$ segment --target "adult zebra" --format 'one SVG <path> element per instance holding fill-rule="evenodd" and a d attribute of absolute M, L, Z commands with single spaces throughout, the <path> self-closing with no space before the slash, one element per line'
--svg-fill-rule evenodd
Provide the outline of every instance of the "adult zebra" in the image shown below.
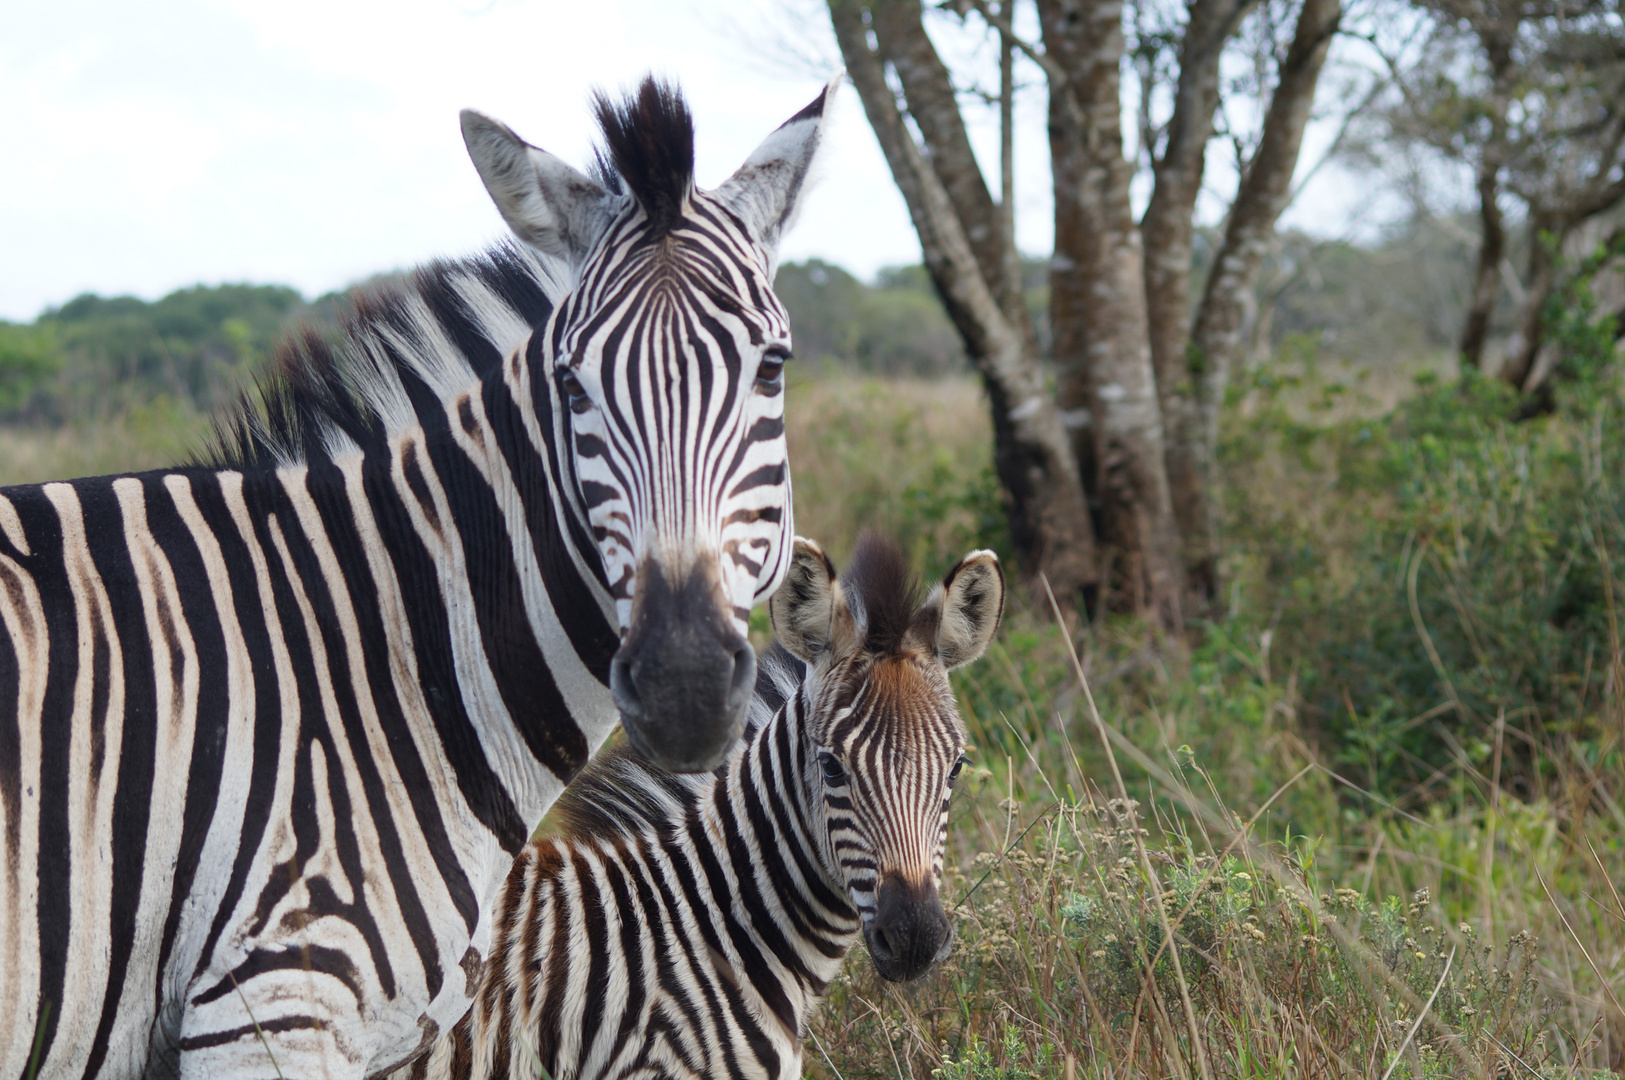
<path fill-rule="evenodd" d="M 624 712 L 632 741 L 679 770 L 713 766 L 740 732 L 755 660 L 742 636 L 748 609 L 783 577 L 791 520 L 780 389 L 790 327 L 770 287 L 778 241 L 795 209 L 835 83 L 777 131 L 715 192 L 693 188 L 692 120 L 677 91 L 648 80 L 622 103 L 596 102 L 608 156 L 591 179 L 475 113 L 462 117 L 468 149 L 504 217 L 530 246 L 419 272 L 404 289 L 362 301 L 336 344 L 310 334 L 286 348 L 262 409 L 243 408 L 213 460 L 186 469 L 4 489 L 0 509 L 0 1071 L 9 1076 L 366 1077 L 406 1061 L 467 1010 L 489 938 L 490 902 L 533 826 Z"/>
<path fill-rule="evenodd" d="M 555 807 L 566 823 L 562 836 L 534 841 L 517 860 L 497 907 L 490 960 L 473 1009 L 429 1054 L 390 1080 L 533 1078 L 537 1060 L 557 1080 L 797 1079 L 805 1024 L 861 931 L 879 974 L 892 980 L 919 977 L 948 952 L 952 937 L 939 895 L 949 791 L 963 757 L 964 731 L 945 672 L 980 656 L 996 631 L 1005 589 L 992 552 L 973 552 L 955 566 L 921 606 L 907 564 L 894 545 L 869 537 L 840 581 L 819 547 L 798 538 L 790 576 L 769 603 L 782 645 L 763 658 L 748 736 L 713 776 L 676 776 L 620 749 L 596 760 Z"/>

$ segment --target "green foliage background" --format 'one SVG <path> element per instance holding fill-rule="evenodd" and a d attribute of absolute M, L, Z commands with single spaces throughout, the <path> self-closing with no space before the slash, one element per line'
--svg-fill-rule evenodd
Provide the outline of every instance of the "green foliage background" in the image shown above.
<path fill-rule="evenodd" d="M 1551 395 L 1534 409 L 1497 384 L 1458 374 L 1440 348 L 1452 323 L 1418 309 L 1454 303 L 1442 241 L 1409 235 L 1372 248 L 1319 250 L 1311 275 L 1289 236 L 1278 259 L 1262 356 L 1232 387 L 1220 450 L 1226 538 L 1224 603 L 1181 644 L 1121 617 L 1058 629 L 1034 584 L 1015 580 L 1002 633 L 986 659 L 954 675 L 976 763 L 953 802 L 949 890 L 961 946 L 939 975 L 912 989 L 879 985 L 859 951 L 815 1027 L 808 1071 L 821 1076 L 989 1079 L 1066 1076 L 1323 1076 L 1580 1075 L 1625 1064 L 1625 1017 L 1606 992 L 1625 981 L 1625 717 L 1625 481 L 1625 410 L 1614 333 L 1591 284 L 1608 259 L 1581 266 L 1549 314 L 1561 352 Z M 782 266 L 777 284 L 797 328 L 787 411 L 799 532 L 820 539 L 840 563 L 864 527 L 894 534 L 928 577 L 977 546 L 1010 556 L 986 406 L 920 270 L 889 271 L 871 285 L 815 261 Z M 343 296 L 307 301 L 285 287 L 237 285 L 184 289 L 156 301 L 82 296 L 26 325 L 0 323 L 0 484 L 136 469 L 179 460 L 258 369 L 291 321 L 332 319 Z M 1437 979 L 1437 1010 L 1407 1044 L 1403 1034 Z M 1029 299 L 1041 311 L 1043 265 L 1032 264 Z"/>

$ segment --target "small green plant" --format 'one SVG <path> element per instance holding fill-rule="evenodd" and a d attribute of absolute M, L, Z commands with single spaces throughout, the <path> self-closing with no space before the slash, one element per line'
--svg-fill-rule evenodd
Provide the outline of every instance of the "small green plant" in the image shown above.
<path fill-rule="evenodd" d="M 997 1058 L 992 1046 L 974 1034 L 959 1059 L 946 1058 L 942 1066 L 933 1070 L 931 1075 L 938 1080 L 1046 1080 L 1054 1075 L 1053 1047 L 1046 1044 L 1040 1047 L 1035 1055 L 1031 1055 L 1015 1029 L 1007 1029 Z"/>

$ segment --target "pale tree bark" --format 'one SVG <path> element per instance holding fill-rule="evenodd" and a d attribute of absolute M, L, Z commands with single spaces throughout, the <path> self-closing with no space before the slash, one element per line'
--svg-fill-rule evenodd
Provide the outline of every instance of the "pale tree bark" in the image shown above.
<path fill-rule="evenodd" d="M 1581 223 L 1617 206 L 1625 197 L 1625 176 L 1612 184 L 1598 186 L 1584 201 L 1576 200 L 1559 210 L 1537 205 L 1529 207 L 1529 262 L 1524 273 L 1524 303 L 1518 318 L 1518 326 L 1506 345 L 1506 361 L 1501 367 L 1500 377 L 1526 395 L 1537 390 L 1545 372 L 1536 368 L 1536 359 L 1545 340 L 1545 307 L 1558 283 L 1559 260 L 1569 237 Z"/>
<path fill-rule="evenodd" d="M 882 62 L 890 64 L 902 88 L 908 113 L 918 127 L 928 160 L 941 183 L 966 234 L 984 280 L 988 282 L 1013 326 L 1028 327 L 1020 292 L 1019 263 L 1005 257 L 1014 247 L 1004 238 L 1000 210 L 989 191 L 971 147 L 949 71 L 932 44 L 923 24 L 923 9 L 919 0 L 879 0 L 869 3 L 870 27 L 876 36 Z"/>
<path fill-rule="evenodd" d="M 1187 361 L 1191 324 L 1191 283 L 1195 205 L 1202 186 L 1207 146 L 1214 132 L 1214 117 L 1219 101 L 1219 64 L 1226 44 L 1256 0 L 1193 0 L 1179 51 L 1179 72 L 1173 110 L 1166 128 L 1162 152 L 1154 161 L 1154 188 L 1140 227 L 1145 250 L 1144 277 L 1150 347 L 1165 433 L 1165 452 L 1171 501 L 1183 545 L 1208 529 L 1208 497 L 1205 487 L 1211 470 L 1203 467 L 1205 448 L 1200 408 Z M 1197 549 L 1181 551 L 1188 581 L 1197 605 L 1211 598 L 1218 587 Z"/>
<path fill-rule="evenodd" d="M 1273 242 L 1277 219 L 1286 205 L 1322 67 L 1342 16 L 1341 0 L 1304 0 L 1288 53 L 1282 65 L 1257 148 L 1245 170 L 1198 311 L 1188 356 L 1190 375 L 1198 397 L 1201 421 L 1199 506 L 1189 508 L 1196 515 L 1185 541 L 1195 576 L 1211 592 L 1218 580 L 1219 544 L 1214 472 L 1220 412 L 1229 378 L 1246 344 L 1246 323 L 1255 306 L 1255 288 L 1261 265 Z"/>
<path fill-rule="evenodd" d="M 1543 338 L 1544 308 L 1557 282 L 1558 258 L 1569 231 L 1569 223 L 1560 215 L 1531 206 L 1529 250 L 1524 276 L 1525 298 L 1518 313 L 1515 329 L 1509 336 L 1499 376 L 1514 388 L 1526 393 L 1534 390 L 1533 378 L 1536 358 Z"/>
<path fill-rule="evenodd" d="M 1075 441 L 1089 440 L 1094 453 L 1105 543 L 1114 561 L 1111 586 L 1128 604 L 1172 630 L 1183 627 L 1183 584 L 1179 540 L 1167 479 L 1162 421 L 1149 348 L 1141 240 L 1128 197 L 1132 168 L 1123 153 L 1119 66 L 1124 49 L 1121 0 L 1038 0 L 1050 94 L 1049 129 L 1055 200 L 1055 248 L 1051 273 L 1051 307 L 1058 394 L 1062 409 L 1091 423 L 1074 431 Z"/>
<path fill-rule="evenodd" d="M 1482 369 L 1487 361 L 1485 349 L 1492 318 L 1501 290 L 1502 261 L 1506 250 L 1506 232 L 1500 204 L 1501 175 L 1508 158 L 1508 110 L 1513 94 L 1516 71 L 1511 52 L 1522 10 L 1516 3 L 1505 6 L 1503 19 L 1479 36 L 1489 61 L 1492 91 L 1486 104 L 1490 129 L 1479 160 L 1476 179 L 1481 223 L 1481 239 L 1474 275 L 1474 284 L 1458 345 L 1462 366 Z"/>
<path fill-rule="evenodd" d="M 1050 393 L 1020 296 L 1019 276 L 1011 280 L 1013 238 L 1003 228 L 969 146 L 946 72 L 920 25 L 920 0 L 887 0 L 869 5 L 853 0 L 829 0 L 831 16 L 844 61 L 915 225 L 927 270 L 987 389 L 995 434 L 995 466 L 1007 496 L 1012 537 L 1026 572 L 1045 575 L 1058 596 L 1090 594 L 1098 581 L 1095 541 L 1075 458 L 1056 404 Z M 902 108 L 885 78 L 888 60 L 905 89 L 908 112 L 928 142 L 929 161 L 905 125 Z"/>
<path fill-rule="evenodd" d="M 1030 329 L 1030 322 L 1025 317 L 1025 298 L 1023 292 L 1021 258 L 1016 244 L 1014 178 L 1014 108 L 1015 86 L 1014 79 L 1015 43 L 1012 34 L 1001 31 L 999 35 L 1000 67 L 1000 186 L 999 219 L 1005 264 L 1004 273 L 1006 287 L 1012 297 L 1021 300 L 1023 311 L 1022 324 Z M 1008 8 L 1011 0 L 1004 0 L 1003 7 Z"/>
<path fill-rule="evenodd" d="M 1625 175 L 1608 184 L 1606 173 L 1581 192 L 1550 206 L 1529 199 L 1530 246 L 1525 276 L 1525 296 L 1514 333 L 1510 336 L 1500 377 L 1526 395 L 1535 392 L 1544 373 L 1536 369 L 1536 360 L 1545 338 L 1545 307 L 1559 280 L 1559 260 L 1570 234 L 1584 222 L 1625 202 Z M 1624 124 L 1609 156 L 1617 156 L 1625 142 Z"/>

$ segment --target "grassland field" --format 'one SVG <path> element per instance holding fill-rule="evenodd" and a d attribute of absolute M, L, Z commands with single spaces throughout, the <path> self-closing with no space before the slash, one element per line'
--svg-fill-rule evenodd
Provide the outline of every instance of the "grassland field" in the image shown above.
<path fill-rule="evenodd" d="M 1231 401 L 1222 450 L 1228 548 L 1222 609 L 1178 642 L 1118 615 L 1056 624 L 1036 583 L 1016 581 L 1000 639 L 985 659 L 954 676 L 973 746 L 973 766 L 954 797 L 945 895 L 958 925 L 953 959 L 917 986 L 882 984 L 858 949 L 809 1034 L 809 1075 L 838 1079 L 1023 1080 L 1030 1077 L 1599 1077 L 1625 1071 L 1625 667 L 1619 609 L 1625 604 L 1625 404 L 1614 384 L 1544 419 L 1514 424 L 1493 388 L 1459 383 L 1444 362 L 1370 379 L 1287 357 L 1252 374 Z M 933 576 L 974 546 L 1009 554 L 981 392 L 969 377 L 876 380 L 833 366 L 802 365 L 787 391 L 798 532 L 823 541 L 839 564 L 862 528 L 889 532 Z M 141 468 L 174 461 L 207 430 L 204 416 L 160 400 L 93 425 L 53 430 L 0 428 L 0 484 Z"/>

